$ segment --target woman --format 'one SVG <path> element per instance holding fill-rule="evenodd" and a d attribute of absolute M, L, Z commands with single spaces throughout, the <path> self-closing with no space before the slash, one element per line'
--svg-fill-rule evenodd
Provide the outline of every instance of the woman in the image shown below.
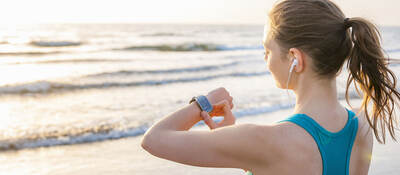
<path fill-rule="evenodd" d="M 236 119 L 230 111 L 233 107 L 232 98 L 226 89 L 220 88 L 208 93 L 206 97 L 214 107 L 210 114 L 202 110 L 196 103 L 192 103 L 167 116 L 153 126 L 146 132 L 142 142 L 142 147 L 155 156 L 190 165 L 208 167 L 240 168 L 257 175 L 270 174 L 314 174 L 335 175 L 342 174 L 359 175 L 368 174 L 373 144 L 372 130 L 379 143 L 385 143 L 385 130 L 378 131 L 378 125 L 384 129 L 388 129 L 391 137 L 395 140 L 395 118 L 393 114 L 394 104 L 400 97 L 399 92 L 395 90 L 397 77 L 388 69 L 379 38 L 379 32 L 373 24 L 362 18 L 346 18 L 342 11 L 330 0 L 284 0 L 275 5 L 269 14 L 270 25 L 263 41 L 266 53 L 265 58 L 267 65 L 279 88 L 293 90 L 296 95 L 296 103 L 293 114 L 286 119 L 272 125 L 240 124 L 234 125 Z M 347 90 L 352 82 L 363 95 L 362 107 L 349 110 L 338 102 L 336 83 L 336 78 L 346 60 L 350 74 L 347 82 L 346 97 L 348 101 Z M 203 118 L 212 131 L 187 131 Z M 224 115 L 224 120 L 220 123 L 215 123 L 210 117 Z"/>

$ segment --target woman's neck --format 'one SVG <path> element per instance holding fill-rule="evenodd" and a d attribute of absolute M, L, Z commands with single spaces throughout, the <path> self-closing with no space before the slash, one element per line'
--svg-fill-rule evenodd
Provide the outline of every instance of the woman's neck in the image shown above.
<path fill-rule="evenodd" d="M 326 112 L 342 108 L 337 98 L 336 78 L 329 80 L 308 80 L 308 81 L 304 79 L 300 81 L 296 89 L 293 90 L 296 95 L 296 103 L 294 113 L 313 113 Z"/>

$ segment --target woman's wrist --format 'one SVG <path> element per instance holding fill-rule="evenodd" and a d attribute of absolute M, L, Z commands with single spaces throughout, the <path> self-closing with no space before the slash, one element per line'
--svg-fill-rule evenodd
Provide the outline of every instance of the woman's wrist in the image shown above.
<path fill-rule="evenodd" d="M 213 99 L 209 96 L 211 95 L 204 96 L 206 95 L 200 95 L 196 96 L 192 97 L 192 98 L 189 102 L 189 104 L 194 103 L 198 106 L 201 111 L 200 112 L 204 110 L 205 111 L 209 113 L 212 111 L 213 111 L 213 104 L 214 104 L 211 99 Z"/>
<path fill-rule="evenodd" d="M 195 100 L 194 102 L 190 103 L 190 106 L 193 106 L 190 108 L 193 108 L 193 110 L 195 113 L 199 113 L 200 114 L 201 113 L 201 109 L 199 105 Z"/>

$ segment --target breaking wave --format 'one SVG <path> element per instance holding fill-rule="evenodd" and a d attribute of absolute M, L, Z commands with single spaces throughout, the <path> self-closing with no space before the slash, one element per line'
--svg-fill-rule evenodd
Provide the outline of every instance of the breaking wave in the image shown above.
<path fill-rule="evenodd" d="M 95 83 L 79 84 L 57 83 L 59 82 L 41 81 L 17 85 L 9 85 L 0 87 L 0 94 L 17 94 L 37 93 L 44 94 L 56 92 L 62 92 L 78 90 L 91 89 L 95 89 L 118 88 L 125 87 L 148 86 L 154 86 L 170 84 L 175 83 L 183 83 L 201 81 L 205 81 L 225 77 L 244 77 L 259 76 L 268 74 L 270 72 L 264 71 L 259 72 L 239 72 L 223 74 L 205 76 L 197 77 L 181 78 L 158 80 L 147 80 L 143 81 L 123 82 L 103 82 Z"/>
<path fill-rule="evenodd" d="M 211 44 L 190 43 L 184 43 L 186 44 L 168 45 L 170 44 L 150 45 L 146 45 L 132 46 L 116 49 L 113 50 L 134 51 L 144 51 L 148 50 L 153 51 L 172 51 L 179 52 L 200 51 L 216 51 L 237 50 L 245 50 L 262 49 L 262 46 L 230 46 Z"/>
<path fill-rule="evenodd" d="M 33 41 L 29 43 L 31 44 L 31 45 L 39 47 L 63 47 L 74 46 L 78 46 L 84 43 L 80 42 L 68 41 Z"/>

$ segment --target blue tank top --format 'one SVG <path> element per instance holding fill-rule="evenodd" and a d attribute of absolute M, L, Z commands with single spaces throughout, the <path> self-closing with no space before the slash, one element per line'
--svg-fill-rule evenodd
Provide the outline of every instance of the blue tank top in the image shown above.
<path fill-rule="evenodd" d="M 336 175 L 340 174 L 347 175 L 349 174 L 349 166 L 351 153 L 353 144 L 357 133 L 358 127 L 358 119 L 355 115 L 355 113 L 351 111 L 346 108 L 348 115 L 348 119 L 346 124 L 343 129 L 337 132 L 331 132 L 325 129 L 314 120 L 310 117 L 305 114 L 294 114 L 287 118 L 278 122 L 278 123 L 288 121 L 296 124 L 305 129 L 314 139 L 317 144 L 322 160 L 323 167 L 323 171 L 322 175 Z M 251 171 L 247 171 L 247 175 L 253 175 Z"/>

